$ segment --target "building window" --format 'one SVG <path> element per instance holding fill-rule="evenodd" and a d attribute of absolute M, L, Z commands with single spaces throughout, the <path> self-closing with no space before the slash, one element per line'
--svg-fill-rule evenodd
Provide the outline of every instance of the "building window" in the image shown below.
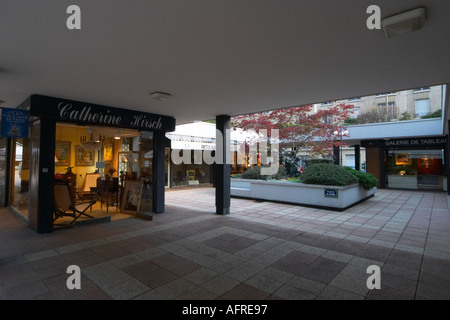
<path fill-rule="evenodd" d="M 428 99 L 421 99 L 415 101 L 415 112 L 418 117 L 421 117 L 430 113 L 430 100 Z"/>
<path fill-rule="evenodd" d="M 359 101 L 361 100 L 361 97 L 357 97 L 353 98 L 347 100 L 350 102 Z"/>
<path fill-rule="evenodd" d="M 330 116 L 325 116 L 323 119 L 324 124 L 331 125 L 332 121 L 332 117 Z"/>
<path fill-rule="evenodd" d="M 390 93 L 385 93 L 376 95 L 376 97 L 383 97 L 387 95 L 390 95 L 388 96 L 392 95 L 396 95 L 396 92 L 388 92 Z"/>
<path fill-rule="evenodd" d="M 388 105 L 390 107 L 395 107 L 396 105 L 396 103 L 394 102 L 389 102 Z M 385 107 L 386 105 L 386 103 L 378 103 L 377 106 L 380 107 Z"/>
<path fill-rule="evenodd" d="M 326 106 L 327 104 L 327 106 L 332 104 L 332 102 L 330 101 L 326 101 L 328 102 L 324 102 L 320 105 Z"/>
<path fill-rule="evenodd" d="M 420 88 L 417 88 L 412 91 L 415 93 L 426 91 L 430 91 L 430 87 L 424 87 Z"/>

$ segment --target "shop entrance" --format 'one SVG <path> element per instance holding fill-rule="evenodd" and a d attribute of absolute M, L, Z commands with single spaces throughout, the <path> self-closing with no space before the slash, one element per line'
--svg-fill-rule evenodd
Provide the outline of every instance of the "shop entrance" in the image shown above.
<path fill-rule="evenodd" d="M 152 211 L 153 205 L 153 194 L 152 190 L 153 172 L 154 138 L 152 132 L 142 132 L 132 129 L 95 126 L 82 126 L 66 123 L 57 123 L 55 138 L 55 169 L 54 178 L 55 206 L 54 227 L 65 226 L 94 219 L 116 220 L 126 218 L 141 212 Z M 72 203 L 68 211 L 64 201 Z"/>

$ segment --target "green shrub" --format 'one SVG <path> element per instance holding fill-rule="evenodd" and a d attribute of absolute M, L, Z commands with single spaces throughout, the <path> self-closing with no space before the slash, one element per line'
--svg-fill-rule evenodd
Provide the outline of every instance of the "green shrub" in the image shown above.
<path fill-rule="evenodd" d="M 437 110 L 430 114 L 422 116 L 421 119 L 439 118 L 443 117 L 442 116 L 442 110 L 440 109 L 438 110 Z"/>
<path fill-rule="evenodd" d="M 274 175 L 261 175 L 261 168 L 264 168 L 268 166 L 256 166 L 247 170 L 242 173 L 237 177 L 235 175 L 232 177 L 245 179 L 260 180 L 280 180 L 284 178 L 285 176 L 285 169 L 283 166 L 279 166 L 278 173 Z"/>
<path fill-rule="evenodd" d="M 402 121 L 405 121 L 412 120 L 412 115 L 408 112 L 406 111 L 402 113 L 402 117 L 398 120 Z"/>
<path fill-rule="evenodd" d="M 301 176 L 301 180 L 306 184 L 324 185 L 337 186 L 345 186 L 357 183 L 359 182 L 358 178 L 354 175 L 345 169 L 339 166 L 323 163 L 319 164 L 314 164 L 307 168 Z"/>
<path fill-rule="evenodd" d="M 364 189 L 369 190 L 377 186 L 378 182 L 378 179 L 372 174 L 355 170 L 351 168 L 347 167 L 345 167 L 346 170 L 358 178 L 360 184 Z"/>
<path fill-rule="evenodd" d="M 316 164 L 333 164 L 333 160 L 327 159 L 307 159 L 309 160 L 304 160 L 304 167 L 306 168 Z"/>
<path fill-rule="evenodd" d="M 357 125 L 358 123 L 358 119 L 356 118 L 346 118 L 344 122 L 347 125 Z"/>

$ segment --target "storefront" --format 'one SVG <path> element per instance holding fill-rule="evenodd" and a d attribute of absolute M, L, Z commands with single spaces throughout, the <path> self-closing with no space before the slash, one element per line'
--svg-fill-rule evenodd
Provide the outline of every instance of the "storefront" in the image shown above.
<path fill-rule="evenodd" d="M 7 204 L 27 219 L 30 227 L 39 233 L 52 232 L 57 225 L 64 225 L 68 218 L 58 210 L 60 201 L 58 185 L 67 185 L 71 201 L 96 202 L 79 218 L 103 218 L 117 212 L 127 214 L 141 214 L 160 213 L 164 211 L 164 189 L 167 179 L 168 170 L 165 133 L 175 130 L 175 119 L 170 117 L 39 95 L 33 95 L 17 108 L 30 110 L 30 131 L 29 138 L 9 138 L 9 159 L 7 185 Z"/>
<path fill-rule="evenodd" d="M 448 187 L 447 174 L 448 170 L 447 157 L 447 136 L 441 136 L 437 137 L 422 137 L 399 139 L 373 140 L 361 141 L 361 145 L 366 148 L 367 156 L 367 171 L 376 175 L 379 179 L 381 188 L 421 190 L 438 190 L 447 191 Z"/>

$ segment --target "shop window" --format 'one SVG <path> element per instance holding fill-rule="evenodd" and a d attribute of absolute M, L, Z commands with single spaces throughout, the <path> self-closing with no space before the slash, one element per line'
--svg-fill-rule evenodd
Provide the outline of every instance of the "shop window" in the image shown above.
<path fill-rule="evenodd" d="M 30 174 L 30 140 L 27 138 L 14 138 L 12 141 L 12 160 L 10 205 L 12 206 L 26 218 L 28 218 L 28 198 Z"/>
<path fill-rule="evenodd" d="M 108 215 L 113 219 L 125 218 L 131 215 L 116 215 L 119 213 L 134 214 L 138 212 L 151 212 L 153 208 L 152 190 L 154 140 L 152 132 L 141 132 L 130 129 L 116 129 L 105 127 L 90 127 L 59 123 L 56 127 L 55 156 L 55 181 L 68 183 L 70 194 L 73 201 L 95 200 L 96 202 L 89 210 L 89 215 L 95 218 L 103 218 Z M 54 225 L 64 225 L 64 220 L 70 219 L 66 217 L 57 220 Z M 88 219 L 86 216 L 79 219 Z"/>
<path fill-rule="evenodd" d="M 441 190 L 445 189 L 447 176 L 446 176 L 443 161 L 443 149 L 427 150 L 390 150 L 388 153 L 388 166 L 387 170 L 388 188 L 414 189 L 434 189 Z"/>

